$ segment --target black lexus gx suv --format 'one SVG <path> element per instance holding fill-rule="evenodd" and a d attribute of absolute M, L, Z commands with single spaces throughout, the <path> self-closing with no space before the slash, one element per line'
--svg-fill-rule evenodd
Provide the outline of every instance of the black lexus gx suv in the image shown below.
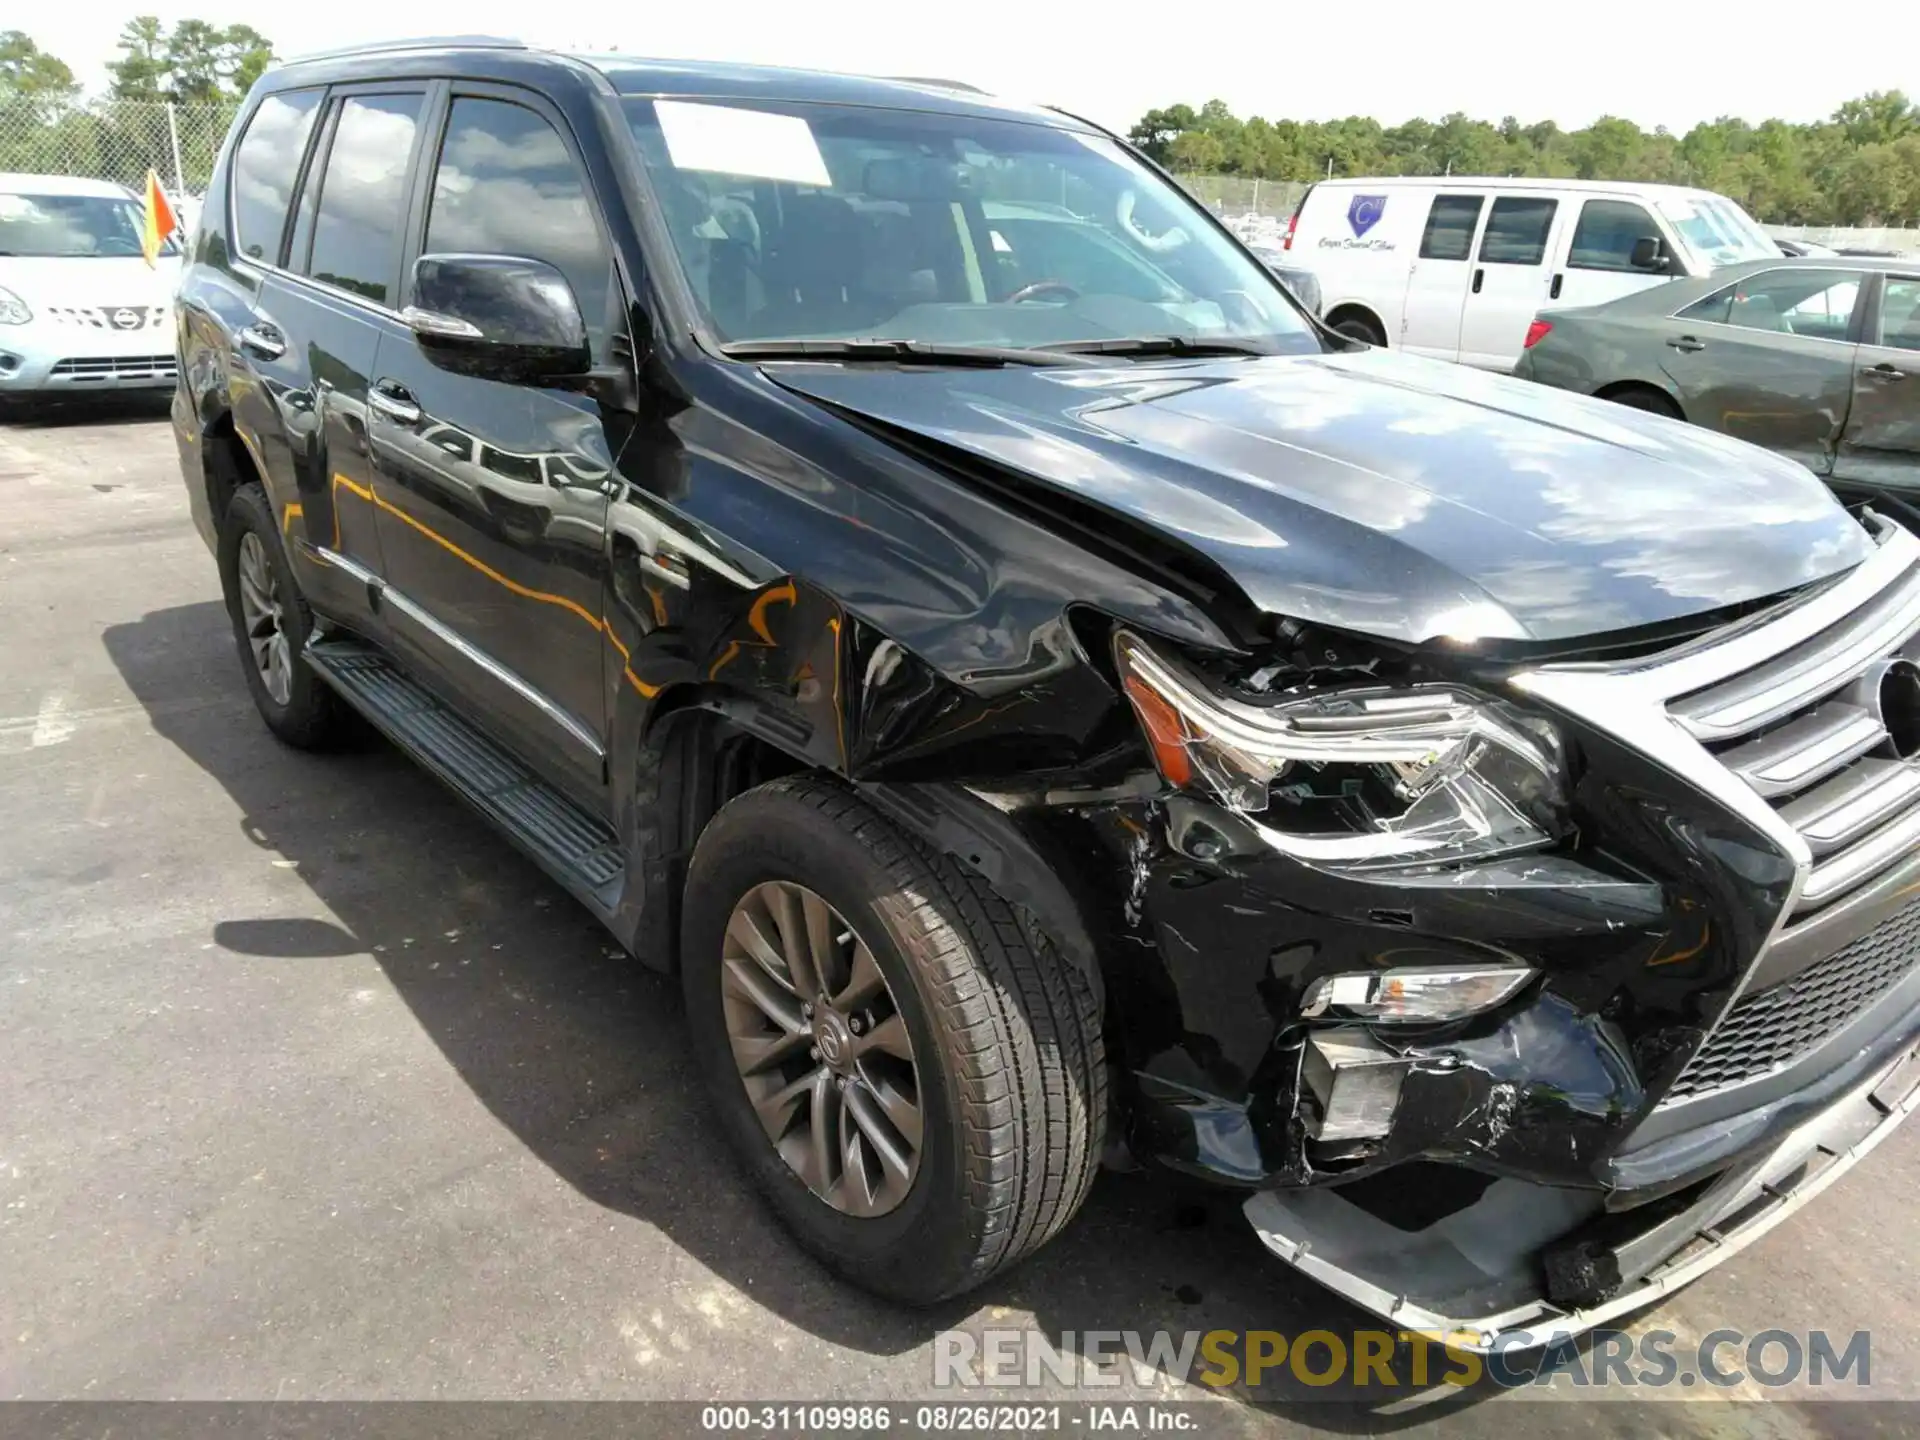
<path fill-rule="evenodd" d="M 174 429 L 195 521 L 215 554 L 244 675 L 266 724 L 289 745 L 321 748 L 362 717 L 514 840 L 645 965 L 676 971 L 713 1121 L 799 1242 L 862 1286 L 921 1303 L 977 1286 L 1069 1225 L 1102 1161 L 1156 1165 L 1244 1193 L 1246 1218 L 1274 1255 L 1367 1309 L 1477 1349 L 1552 1342 L 1638 1308 L 1737 1252 L 1834 1180 L 1910 1112 L 1920 1080 L 1920 540 L 1763 450 L 1652 415 L 1335 336 L 1147 158 L 1091 123 L 947 84 L 543 53 L 512 42 L 458 38 L 287 63 L 256 84 L 220 157 L 179 292 Z"/>

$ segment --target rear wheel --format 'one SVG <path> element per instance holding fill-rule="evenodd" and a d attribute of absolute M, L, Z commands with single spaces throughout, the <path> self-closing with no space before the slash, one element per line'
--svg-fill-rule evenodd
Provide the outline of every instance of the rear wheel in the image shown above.
<path fill-rule="evenodd" d="M 1678 406 L 1668 397 L 1653 389 L 1644 387 L 1635 387 L 1614 392 L 1603 397 L 1623 406 L 1677 420 L 1684 419 Z"/>
<path fill-rule="evenodd" d="M 701 835 L 688 883 L 683 928 L 682 980 L 695 1054 L 725 1133 L 756 1183 L 803 1244 L 831 1267 L 872 1290 L 911 1303 L 930 1303 L 975 1286 L 1053 1237 L 1076 1212 L 1096 1171 L 1106 1120 L 1105 1067 L 1094 991 L 1034 926 L 980 879 L 898 829 L 856 796 L 820 780 L 793 776 L 732 800 Z"/>
<path fill-rule="evenodd" d="M 312 628 L 312 615 L 298 590 L 268 502 L 260 486 L 251 483 L 235 490 L 223 521 L 219 551 L 219 567 L 237 648 L 256 707 L 271 730 L 286 742 L 301 748 L 321 748 L 338 741 L 346 727 L 340 702 L 300 657 Z"/>
<path fill-rule="evenodd" d="M 1337 334 L 1377 347 L 1385 348 L 1386 338 L 1378 324 L 1366 315 L 1357 313 L 1348 313 L 1332 322 L 1331 327 Z"/>

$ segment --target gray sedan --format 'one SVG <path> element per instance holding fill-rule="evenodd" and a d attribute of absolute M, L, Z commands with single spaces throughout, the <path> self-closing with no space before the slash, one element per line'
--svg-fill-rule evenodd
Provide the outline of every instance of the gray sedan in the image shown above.
<path fill-rule="evenodd" d="M 1804 463 L 1846 499 L 1862 499 L 1891 489 L 1920 506 L 1920 256 L 1905 260 L 1832 257 L 1753 262 L 1655 287 L 1601 305 L 1541 312 L 1533 322 L 1516 375 L 1693 422 L 1770 448 Z"/>

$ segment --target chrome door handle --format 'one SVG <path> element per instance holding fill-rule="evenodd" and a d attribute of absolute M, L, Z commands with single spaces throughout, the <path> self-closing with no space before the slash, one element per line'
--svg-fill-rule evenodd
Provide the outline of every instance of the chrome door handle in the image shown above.
<path fill-rule="evenodd" d="M 265 359 L 272 360 L 280 357 L 286 352 L 286 343 L 276 328 L 270 325 L 248 325 L 238 331 L 236 338 L 241 347 Z"/>
<path fill-rule="evenodd" d="M 1667 342 L 1670 347 L 1685 353 L 1695 353 L 1706 348 L 1705 343 L 1692 336 L 1683 336 Z"/>
<path fill-rule="evenodd" d="M 422 415 L 421 408 L 402 395 L 378 388 L 369 390 L 368 401 L 370 408 L 383 417 L 397 424 L 410 426 L 418 423 Z"/>
<path fill-rule="evenodd" d="M 1862 374 L 1870 377 L 1891 380 L 1898 380 L 1906 378 L 1905 373 L 1889 363 L 1883 362 L 1863 369 Z"/>

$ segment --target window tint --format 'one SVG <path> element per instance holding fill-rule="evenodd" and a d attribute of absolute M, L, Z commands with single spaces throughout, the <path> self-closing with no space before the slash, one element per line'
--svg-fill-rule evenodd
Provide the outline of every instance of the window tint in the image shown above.
<path fill-rule="evenodd" d="M 1486 197 L 1475 195 L 1440 195 L 1435 198 L 1426 223 L 1419 252 L 1421 258 L 1461 261 L 1470 259 L 1473 235 Z"/>
<path fill-rule="evenodd" d="M 1484 263 L 1498 264 L 1539 265 L 1543 259 L 1557 201 L 1522 197 L 1501 197 L 1494 201 L 1486 230 L 1480 245 L 1479 258 Z"/>
<path fill-rule="evenodd" d="M 1642 238 L 1659 239 L 1661 232 L 1649 213 L 1639 203 L 1595 198 L 1584 203 L 1572 238 L 1568 262 L 1569 268 L 1625 272 L 1647 274 L 1630 263 L 1635 243 Z"/>
<path fill-rule="evenodd" d="M 427 253 L 453 252 L 510 255 L 542 260 L 557 267 L 572 285 L 597 350 L 606 325 L 611 262 L 592 213 L 583 176 L 554 127 L 534 111 L 509 102 L 460 97 L 452 105 L 438 163 L 424 247 Z"/>
<path fill-rule="evenodd" d="M 231 189 L 234 242 L 241 254 L 277 264 L 290 197 L 319 103 L 320 91 L 304 90 L 270 95 L 264 100 L 250 122 L 235 154 Z"/>
<path fill-rule="evenodd" d="M 312 252 L 306 271 L 315 279 L 386 305 L 394 299 L 407 204 L 406 179 L 423 97 L 417 93 L 348 97 L 341 106 L 328 152 L 315 221 Z"/>
<path fill-rule="evenodd" d="M 1846 340 L 1860 292 L 1862 278 L 1855 272 L 1821 269 L 1768 270 L 1748 277 L 1683 311 L 1683 315 L 1747 329 L 1841 341 Z"/>
<path fill-rule="evenodd" d="M 1890 347 L 1920 351 L 1920 278 L 1888 276 L 1884 284 L 1879 328 L 1880 344 Z"/>

